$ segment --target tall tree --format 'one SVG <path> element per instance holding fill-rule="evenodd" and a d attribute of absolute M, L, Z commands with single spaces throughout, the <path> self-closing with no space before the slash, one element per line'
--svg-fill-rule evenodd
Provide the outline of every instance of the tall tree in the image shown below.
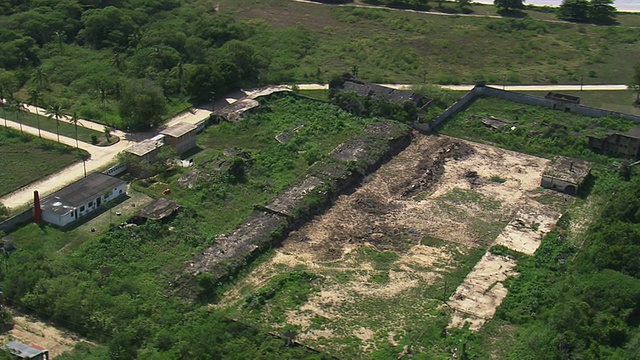
<path fill-rule="evenodd" d="M 611 24 L 615 22 L 616 13 L 616 9 L 613 5 L 614 1 L 612 0 L 590 0 L 590 5 L 588 13 L 589 19 L 592 22 L 600 24 Z"/>
<path fill-rule="evenodd" d="M 639 61 L 634 65 L 633 70 L 633 74 L 631 79 L 631 83 L 629 85 L 630 89 L 632 89 L 636 95 L 635 105 L 640 105 L 640 61 Z"/>
<path fill-rule="evenodd" d="M 56 127 L 57 141 L 60 142 L 59 133 L 59 128 L 60 120 L 64 118 L 63 110 L 64 112 L 64 110 L 62 106 L 58 104 L 52 104 L 47 111 L 47 112 L 49 119 L 52 119 L 56 121 Z"/>
<path fill-rule="evenodd" d="M 177 69 L 178 82 L 179 90 L 179 94 L 182 95 L 184 86 L 183 87 L 184 75 L 184 60 L 181 58 L 176 67 Z"/>
<path fill-rule="evenodd" d="M 72 123 L 73 124 L 75 128 L 75 132 L 76 148 L 79 148 L 78 139 L 78 123 L 79 119 L 76 112 L 74 111 L 69 119 L 70 123 Z"/>
<path fill-rule="evenodd" d="M 5 121 L 5 127 L 7 127 L 6 109 L 9 105 L 8 99 L 16 90 L 18 86 L 17 80 L 13 72 L 0 70 L 0 104 L 3 109 L 3 113 Z"/>
<path fill-rule="evenodd" d="M 120 71 L 124 71 L 126 68 L 126 64 L 125 60 L 121 54 L 117 52 L 115 52 L 113 57 L 111 61 L 111 65 L 116 69 Z"/>
<path fill-rule="evenodd" d="M 36 68 L 32 75 L 32 80 L 35 81 L 39 89 L 43 89 L 44 87 L 48 82 L 48 75 L 40 68 Z"/>
<path fill-rule="evenodd" d="M 513 10 L 520 9 L 524 8 L 524 1 L 522 0 L 494 0 L 494 5 L 500 10 L 498 11 L 503 11 L 508 12 Z"/>
<path fill-rule="evenodd" d="M 558 7 L 557 14 L 558 18 L 569 21 L 584 22 L 588 21 L 589 9 L 589 4 L 588 0 L 563 0 L 562 4 Z"/>
<path fill-rule="evenodd" d="M 12 104 L 12 110 L 15 114 L 18 121 L 20 125 L 20 129 L 21 133 L 25 133 L 23 131 L 22 125 L 21 116 L 26 110 L 26 109 L 23 103 L 16 99 L 13 99 Z"/>
<path fill-rule="evenodd" d="M 38 129 L 39 137 L 42 138 L 41 134 L 40 119 L 39 110 L 38 106 L 42 105 L 42 92 L 38 89 L 31 89 L 29 92 L 29 96 L 28 101 L 32 103 L 35 107 L 36 111 L 37 125 Z"/>

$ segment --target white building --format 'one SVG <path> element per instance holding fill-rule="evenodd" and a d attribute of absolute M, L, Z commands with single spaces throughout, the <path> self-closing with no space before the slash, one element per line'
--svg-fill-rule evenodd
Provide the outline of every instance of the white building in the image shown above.
<path fill-rule="evenodd" d="M 120 179 L 100 173 L 94 173 L 46 197 L 41 201 L 42 217 L 43 221 L 62 227 L 67 225 L 96 210 L 102 204 L 125 194 L 126 190 L 126 182 Z"/>

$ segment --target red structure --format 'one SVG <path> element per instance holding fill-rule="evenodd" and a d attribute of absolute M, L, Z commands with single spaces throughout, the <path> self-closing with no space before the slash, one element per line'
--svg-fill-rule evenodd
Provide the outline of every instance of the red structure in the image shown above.
<path fill-rule="evenodd" d="M 38 225 L 42 223 L 42 213 L 38 191 L 36 191 L 38 190 L 34 191 L 34 222 Z"/>

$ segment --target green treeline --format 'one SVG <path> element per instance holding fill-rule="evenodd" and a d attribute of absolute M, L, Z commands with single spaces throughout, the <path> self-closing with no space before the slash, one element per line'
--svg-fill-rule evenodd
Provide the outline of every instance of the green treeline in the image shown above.
<path fill-rule="evenodd" d="M 165 116 L 186 109 L 190 103 L 201 103 L 240 87 L 279 82 L 292 77 L 293 62 L 306 54 L 314 43 L 310 35 L 301 25 L 283 29 L 271 29 L 261 22 L 242 22 L 218 13 L 209 2 L 183 2 L 172 0 L 94 1 L 83 0 L 37 1 L 0 0 L 0 98 L 27 100 L 27 91 L 36 90 L 41 91 L 40 105 L 59 104 L 69 113 L 77 112 L 79 117 L 94 119 L 116 127 L 144 130 L 156 126 Z"/>
<path fill-rule="evenodd" d="M 497 313 L 497 317 L 519 325 L 518 337 L 509 359 L 640 359 L 640 250 L 640 201 L 637 196 L 640 189 L 640 177 L 636 176 L 630 182 L 621 181 L 614 172 L 603 172 L 598 175 L 594 196 L 608 199 L 600 209 L 602 213 L 587 230 L 582 245 L 569 243 L 564 236 L 571 225 L 571 220 L 567 214 L 559 220 L 557 229 L 548 234 L 534 257 L 520 256 L 518 269 L 520 276 L 509 280 L 508 286 L 510 293 Z"/>

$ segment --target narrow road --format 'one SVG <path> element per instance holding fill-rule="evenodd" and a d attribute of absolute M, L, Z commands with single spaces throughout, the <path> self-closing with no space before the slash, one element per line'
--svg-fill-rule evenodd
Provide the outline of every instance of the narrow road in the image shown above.
<path fill-rule="evenodd" d="M 31 202 L 34 190 L 38 190 L 40 194 L 45 196 L 52 193 L 65 186 L 84 177 L 86 165 L 86 174 L 102 169 L 115 160 L 115 158 L 119 152 L 132 145 L 134 141 L 126 139 L 126 134 L 122 132 L 117 132 L 121 140 L 116 144 L 106 147 L 101 147 L 78 141 L 78 147 L 90 153 L 90 157 L 85 163 L 81 162 L 73 164 L 45 178 L 25 186 L 15 191 L 0 198 L 0 202 L 10 209 L 16 208 Z M 60 136 L 60 143 L 76 148 L 76 139 L 64 136 Z M 42 137 L 50 140 L 57 141 L 57 134 L 41 129 Z M 38 136 L 38 129 L 30 126 L 22 125 L 23 131 L 34 136 Z M 20 130 L 20 124 L 13 121 L 7 120 L 7 125 L 11 128 Z M 0 124 L 4 124 L 4 119 L 0 118 Z M 82 123 L 91 123 L 87 121 Z"/>
<path fill-rule="evenodd" d="M 597 85 L 516 85 L 489 84 L 485 85 L 499 89 L 504 89 L 508 91 L 577 91 L 581 90 L 590 91 L 615 91 L 628 90 L 628 86 L 619 84 Z M 328 89 L 328 84 L 297 84 L 298 89 L 303 90 L 324 90 Z M 470 91 L 475 85 L 439 85 L 444 89 L 460 91 Z M 400 90 L 409 90 L 413 88 L 414 84 L 385 84 L 383 83 L 378 85 Z M 282 86 L 290 90 L 292 86 Z"/>

